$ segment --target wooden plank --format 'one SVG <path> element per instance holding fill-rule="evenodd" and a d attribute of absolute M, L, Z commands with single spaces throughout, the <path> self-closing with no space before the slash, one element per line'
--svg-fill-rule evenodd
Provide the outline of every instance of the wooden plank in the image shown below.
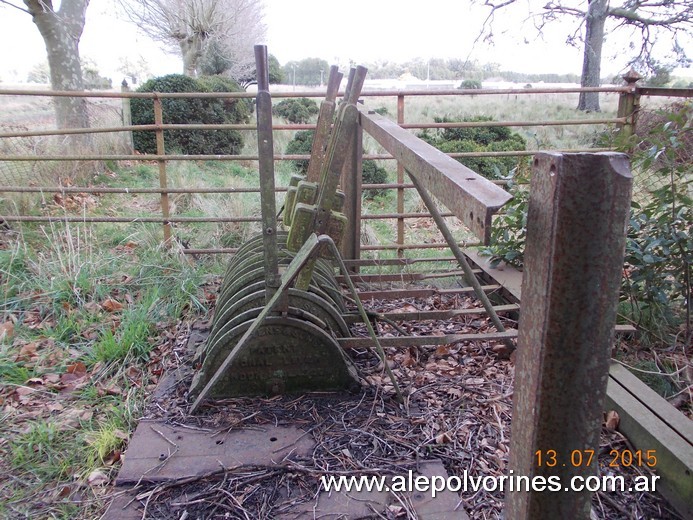
<path fill-rule="evenodd" d="M 494 213 L 512 198 L 507 192 L 401 127 L 394 122 L 379 115 L 360 108 L 360 121 L 365 131 L 375 138 L 378 143 L 396 158 L 399 163 L 422 184 L 424 188 L 441 202 L 453 213 L 486 245 L 490 240 L 491 218 Z"/>
<path fill-rule="evenodd" d="M 481 256 L 477 249 L 467 249 L 463 252 L 478 268 L 489 276 L 495 282 L 499 283 L 502 287 L 503 296 L 508 300 L 512 302 L 520 302 L 521 296 L 522 277 L 524 273 L 513 266 L 501 262 L 497 267 L 491 266 L 490 257 Z M 634 326 L 627 324 L 617 324 L 614 328 L 616 334 L 636 334 L 637 330 Z"/>
<path fill-rule="evenodd" d="M 498 266 L 494 267 L 491 264 L 490 257 L 481 256 L 477 249 L 468 248 L 463 251 L 469 259 L 477 266 L 486 273 L 497 283 L 501 284 L 508 295 L 509 301 L 519 302 L 521 298 L 522 272 L 510 265 L 501 262 Z"/>
<path fill-rule="evenodd" d="M 608 378 L 606 408 L 617 411 L 620 417 L 619 431 L 623 432 L 636 450 L 654 450 L 657 460 L 654 472 L 661 477 L 657 482 L 657 489 L 684 518 L 693 518 L 693 503 L 690 499 L 693 495 L 693 451 L 690 444 L 639 400 L 639 392 L 645 390 L 639 385 L 627 388 L 622 386 L 613 378 Z"/>
<path fill-rule="evenodd" d="M 684 439 L 688 443 L 691 448 L 691 454 L 693 454 L 693 422 L 686 417 L 661 396 L 638 378 L 625 367 L 619 363 L 613 361 L 610 368 L 610 375 L 612 379 L 627 390 L 633 395 L 647 408 L 663 422 Z"/>

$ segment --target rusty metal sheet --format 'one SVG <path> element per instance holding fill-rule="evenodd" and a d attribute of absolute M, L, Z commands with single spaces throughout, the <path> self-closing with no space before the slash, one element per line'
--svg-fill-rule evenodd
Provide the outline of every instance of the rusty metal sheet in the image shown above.
<path fill-rule="evenodd" d="M 490 240 L 491 218 L 494 213 L 512 198 L 506 191 L 445 154 L 388 119 L 359 107 L 361 124 L 366 132 L 370 135 L 402 164 L 406 170 L 418 180 L 428 192 L 432 194 L 452 212 L 486 245 Z"/>
<path fill-rule="evenodd" d="M 301 429 L 291 426 L 267 426 L 219 432 L 203 431 L 151 421 L 140 421 L 123 459 L 123 465 L 116 480 L 116 486 L 141 481 L 161 481 L 202 475 L 224 467 L 231 468 L 246 464 L 269 465 L 280 462 L 287 456 L 308 456 L 314 448 L 314 441 Z"/>

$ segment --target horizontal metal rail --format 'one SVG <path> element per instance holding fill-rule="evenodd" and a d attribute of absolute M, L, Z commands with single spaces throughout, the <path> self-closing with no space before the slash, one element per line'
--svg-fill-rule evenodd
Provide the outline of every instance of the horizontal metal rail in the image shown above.
<path fill-rule="evenodd" d="M 467 316 L 484 315 L 488 312 L 482 307 L 466 309 L 435 310 L 425 311 L 388 312 L 378 313 L 378 317 L 383 317 L 395 321 L 416 321 L 439 320 L 445 320 L 461 316 Z M 521 307 L 517 304 L 508 304 L 506 305 L 499 305 L 493 307 L 496 312 L 518 312 Z M 347 324 L 358 323 L 362 320 L 359 314 L 347 314 L 342 316 Z"/>
<path fill-rule="evenodd" d="M 382 337 L 378 338 L 379 343 L 384 347 L 406 348 L 412 346 L 428 346 L 446 345 L 463 342 L 494 341 L 498 341 L 517 338 L 517 330 L 512 329 L 504 332 L 470 333 L 466 334 L 453 334 L 438 336 L 402 336 Z M 343 349 L 364 348 L 373 348 L 375 344 L 371 338 L 366 337 L 352 338 L 337 338 L 336 340 Z"/>
<path fill-rule="evenodd" d="M 0 138 L 17 138 L 51 136 L 126 132 L 139 131 L 173 130 L 182 131 L 208 131 L 221 130 L 254 131 L 258 129 L 256 124 L 164 124 L 158 125 L 154 124 L 132 125 L 114 127 L 58 129 L 0 132 Z M 412 129 L 446 129 L 484 127 L 521 127 L 544 126 L 566 126 L 612 124 L 623 124 L 627 123 L 627 118 L 606 118 L 602 119 L 545 120 L 529 121 L 495 121 L 428 123 L 413 123 L 401 124 L 401 128 Z M 316 128 L 315 124 L 273 124 L 273 131 L 313 130 Z"/>
<path fill-rule="evenodd" d="M 585 92 L 622 93 L 633 92 L 635 88 L 627 86 L 616 86 L 614 87 L 578 87 L 556 88 L 472 89 L 442 89 L 438 90 L 424 89 L 414 89 L 368 90 L 362 91 L 360 97 L 426 96 L 465 96 L 517 94 L 521 95 L 577 93 Z M 170 93 L 143 92 L 87 91 L 24 90 L 20 89 L 0 89 L 0 95 L 58 97 L 111 98 L 169 99 L 192 98 L 238 98 L 255 99 L 255 93 L 249 92 L 208 92 Z M 273 98 L 317 97 L 325 98 L 325 92 L 321 89 L 309 91 L 270 91 Z M 338 97 L 344 96 L 344 92 L 339 92 Z"/>
<path fill-rule="evenodd" d="M 586 125 L 609 124 L 625 124 L 628 118 L 611 118 L 593 119 L 581 118 L 583 119 L 559 120 L 519 121 L 489 121 L 467 122 L 451 122 L 429 123 L 403 123 L 398 126 L 407 129 L 445 129 L 464 128 L 487 127 L 520 127 L 543 126 L 567 126 Z"/>
<path fill-rule="evenodd" d="M 154 161 L 256 161 L 260 158 L 256 155 L 189 155 L 129 154 L 77 155 L 8 155 L 0 156 L 1 161 L 15 161 L 19 162 L 42 161 L 140 161 L 145 162 Z M 449 153 L 444 155 L 454 158 L 477 157 L 499 157 L 532 156 L 546 150 L 519 150 L 517 151 L 473 152 Z M 308 160 L 310 155 L 288 154 L 274 154 L 274 161 L 295 160 Z M 613 148 L 581 148 L 583 149 L 551 150 L 559 153 L 572 153 L 613 151 Z M 389 154 L 364 154 L 363 159 L 391 160 L 396 158 Z"/>
<path fill-rule="evenodd" d="M 129 217 L 83 216 L 38 216 L 16 215 L 1 215 L 0 219 L 9 222 L 54 222 L 77 223 L 230 223 L 259 222 L 261 217 L 160 217 L 138 216 Z"/>

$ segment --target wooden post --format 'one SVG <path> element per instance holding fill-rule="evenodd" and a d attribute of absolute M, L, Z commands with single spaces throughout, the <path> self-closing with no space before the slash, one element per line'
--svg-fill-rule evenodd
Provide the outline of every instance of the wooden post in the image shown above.
<path fill-rule="evenodd" d="M 131 106 L 131 101 L 129 97 L 122 97 L 122 124 L 126 127 L 132 125 Z M 131 130 L 125 131 L 125 142 L 127 153 L 132 155 L 134 152 L 134 147 L 133 134 Z M 131 92 L 131 91 L 126 80 L 124 79 L 121 86 L 121 92 L 125 94 Z"/>
<path fill-rule="evenodd" d="M 568 518 L 590 519 L 590 491 L 567 491 L 573 477 L 596 476 L 600 433 L 625 247 L 625 231 L 629 214 L 632 177 L 626 155 L 614 153 L 582 154 L 543 153 L 535 157 L 531 185 L 516 367 L 510 462 L 510 478 L 527 477 L 538 485 L 527 492 L 525 483 L 506 491 L 505 518 L 509 520 Z M 549 478 L 560 479 L 560 490 L 552 492 L 540 485 Z"/>
<path fill-rule="evenodd" d="M 156 139 L 157 155 L 161 156 L 165 156 L 164 132 L 161 126 L 163 123 L 163 114 L 161 100 L 157 95 L 154 100 L 154 111 L 156 130 L 155 129 Z M 167 220 L 169 217 L 169 203 L 168 192 L 161 191 L 161 209 L 164 220 L 163 228 L 164 238 L 164 243 L 165 247 L 170 247 L 171 243 L 171 228 L 170 224 Z M 163 190 L 167 190 L 167 183 L 166 160 L 162 158 L 157 160 L 159 172 L 160 188 Z"/>
<path fill-rule="evenodd" d="M 401 214 L 404 213 L 404 188 L 402 188 L 404 181 L 404 166 L 398 162 L 397 165 L 397 184 L 401 185 L 397 189 L 397 213 Z M 397 221 L 397 233 L 396 237 L 397 245 L 400 246 L 397 251 L 398 258 L 402 258 L 404 255 L 404 249 L 401 247 L 404 245 L 405 237 L 405 227 L 404 218 L 398 216 Z M 400 125 L 404 123 L 404 117 L 405 97 L 403 94 L 399 94 L 397 98 L 397 123 Z"/>
<path fill-rule="evenodd" d="M 626 123 L 618 123 L 619 134 L 625 141 L 635 134 L 635 128 L 637 120 L 637 116 L 640 104 L 640 97 L 636 83 L 642 78 L 637 72 L 632 69 L 622 77 L 629 88 L 628 91 L 620 94 L 617 113 L 617 117 L 622 118 L 626 118 Z"/>

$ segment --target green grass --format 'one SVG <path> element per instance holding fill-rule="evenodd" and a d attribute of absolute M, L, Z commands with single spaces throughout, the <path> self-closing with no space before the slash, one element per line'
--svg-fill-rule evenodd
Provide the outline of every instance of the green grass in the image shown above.
<path fill-rule="evenodd" d="M 0 302 L 0 323 L 10 320 L 15 323 L 13 335 L 0 344 L 0 397 L 3 401 L 3 414 L 0 423 L 0 472 L 7 477 L 0 482 L 0 517 L 73 518 L 97 518 L 108 501 L 107 488 L 91 488 L 85 480 L 95 468 L 112 477 L 118 466 L 109 466 L 109 454 L 123 447 L 142 412 L 147 388 L 155 379 L 147 366 L 157 354 L 152 349 L 161 343 L 161 334 L 194 315 L 204 314 L 208 308 L 200 289 L 205 277 L 224 268 L 215 258 L 193 261 L 160 246 L 160 226 L 127 227 L 119 225 L 59 224 L 49 225 L 24 224 L 4 242 L 0 254 L 0 280 L 3 286 Z M 85 376 L 69 388 L 70 376 Z M 83 500 L 74 501 L 77 492 Z"/>

